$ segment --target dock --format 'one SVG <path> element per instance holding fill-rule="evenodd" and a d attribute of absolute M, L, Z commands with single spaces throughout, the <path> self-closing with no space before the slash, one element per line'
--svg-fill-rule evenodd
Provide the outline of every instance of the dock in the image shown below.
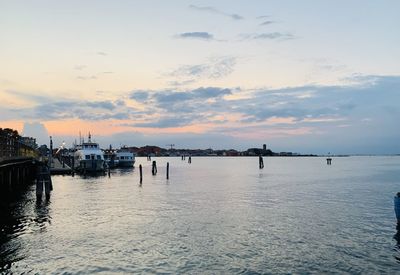
<path fill-rule="evenodd" d="M 50 169 L 50 174 L 53 175 L 68 175 L 72 173 L 73 171 L 70 166 L 67 165 L 64 161 L 62 162 L 58 159 L 53 157 L 52 162 Z"/>
<path fill-rule="evenodd" d="M 36 176 L 37 165 L 39 164 L 39 161 L 34 158 L 30 157 L 16 157 L 12 158 L 5 159 L 0 161 L 0 187 L 2 194 L 6 194 L 12 191 L 17 190 L 32 183 Z"/>

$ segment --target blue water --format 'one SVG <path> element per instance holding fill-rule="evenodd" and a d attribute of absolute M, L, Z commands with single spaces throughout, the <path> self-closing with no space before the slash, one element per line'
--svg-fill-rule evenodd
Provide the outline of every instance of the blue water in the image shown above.
<path fill-rule="evenodd" d="M 8 206 L 12 214 L 2 216 L 0 239 L 0 252 L 2 269 L 4 273 L 75 274 L 100 273 L 108 274 L 117 273 L 253 274 L 262 273 L 282 274 L 293 273 L 368 273 L 391 274 L 400 272 L 400 237 L 397 237 L 396 221 L 393 209 L 393 197 L 400 189 L 400 157 L 351 157 L 333 158 L 332 165 L 328 167 L 324 158 L 264 158 L 265 169 L 259 170 L 257 157 L 218 158 L 192 157 L 192 165 L 178 158 L 153 158 L 158 163 L 158 175 L 151 176 L 151 163 L 144 158 L 137 158 L 136 169 L 114 170 L 109 177 L 53 176 L 54 190 L 49 201 L 37 201 L 33 185 L 20 200 Z M 139 185 L 138 164 L 143 164 L 144 177 L 142 186 Z M 165 180 L 166 161 L 170 162 L 170 180 Z"/>

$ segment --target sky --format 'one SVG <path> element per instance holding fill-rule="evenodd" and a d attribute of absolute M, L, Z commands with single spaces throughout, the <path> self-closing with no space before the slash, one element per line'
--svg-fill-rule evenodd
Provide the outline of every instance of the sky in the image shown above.
<path fill-rule="evenodd" d="M 50 0 L 0 1 L 0 127 L 17 129 L 21 134 L 36 137 L 39 144 L 47 143 L 51 134 L 56 144 L 69 143 L 90 132 L 102 147 L 127 145 L 131 146 L 156 145 L 167 148 L 167 144 L 174 144 L 178 148 L 243 149 L 265 145 L 272 150 L 323 154 L 329 152 L 336 154 L 400 154 L 400 32 L 399 1 L 297 0 L 235 0 L 206 1 L 118 0 L 54 1 Z"/>

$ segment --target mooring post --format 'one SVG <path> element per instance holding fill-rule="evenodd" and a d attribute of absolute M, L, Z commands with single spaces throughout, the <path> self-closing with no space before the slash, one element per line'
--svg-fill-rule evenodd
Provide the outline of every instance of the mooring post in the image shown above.
<path fill-rule="evenodd" d="M 46 198 L 49 198 L 50 197 L 50 193 L 52 189 L 52 185 L 51 180 L 50 174 L 44 182 L 45 182 L 45 190 Z"/>
<path fill-rule="evenodd" d="M 333 158 L 329 158 L 325 159 L 327 160 L 327 165 L 331 165 L 332 159 Z"/>
<path fill-rule="evenodd" d="M 260 154 L 259 159 L 259 169 L 263 169 L 264 168 L 264 164 L 262 156 Z"/>
<path fill-rule="evenodd" d="M 169 162 L 167 162 L 166 176 L 167 181 L 169 178 Z"/>
<path fill-rule="evenodd" d="M 42 197 L 43 189 L 43 181 L 41 177 L 40 177 L 36 179 L 36 196 L 37 198 L 41 198 Z"/>
<path fill-rule="evenodd" d="M 153 161 L 152 164 L 152 174 L 155 175 L 157 174 L 157 170 L 156 161 Z"/>
<path fill-rule="evenodd" d="M 188 163 L 191 164 L 191 155 L 189 155 L 188 159 Z"/>
<path fill-rule="evenodd" d="M 37 166 L 36 179 L 36 195 L 37 199 L 41 199 L 43 192 L 43 187 L 44 189 L 43 182 L 44 176 L 43 178 L 43 173 L 42 169 L 44 169 L 39 165 Z"/>
<path fill-rule="evenodd" d="M 143 180 L 142 173 L 142 166 L 140 163 L 139 167 L 140 179 L 140 184 L 142 184 L 142 178 Z"/>

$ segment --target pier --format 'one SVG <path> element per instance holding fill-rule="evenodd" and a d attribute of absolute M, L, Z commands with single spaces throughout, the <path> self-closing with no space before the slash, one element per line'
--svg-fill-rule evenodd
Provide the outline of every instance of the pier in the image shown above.
<path fill-rule="evenodd" d="M 36 176 L 37 167 L 39 163 L 35 158 L 29 157 L 18 157 L 16 158 L 10 158 L 6 160 L 0 161 L 0 185 L 1 193 L 5 194 L 19 190 L 24 187 L 32 183 Z"/>
<path fill-rule="evenodd" d="M 36 177 L 37 173 L 37 166 L 44 164 L 39 161 L 39 157 L 35 138 L 20 136 L 17 131 L 7 128 L 4 129 L 0 128 L 0 184 L 1 194 L 5 196 L 11 193 L 22 189 L 28 185 L 33 183 L 33 181 Z"/>
<path fill-rule="evenodd" d="M 73 171 L 73 169 L 66 163 L 67 161 L 62 158 L 58 159 L 59 158 L 53 158 L 52 161 L 50 168 L 50 174 L 53 175 L 68 175 L 72 173 Z"/>

